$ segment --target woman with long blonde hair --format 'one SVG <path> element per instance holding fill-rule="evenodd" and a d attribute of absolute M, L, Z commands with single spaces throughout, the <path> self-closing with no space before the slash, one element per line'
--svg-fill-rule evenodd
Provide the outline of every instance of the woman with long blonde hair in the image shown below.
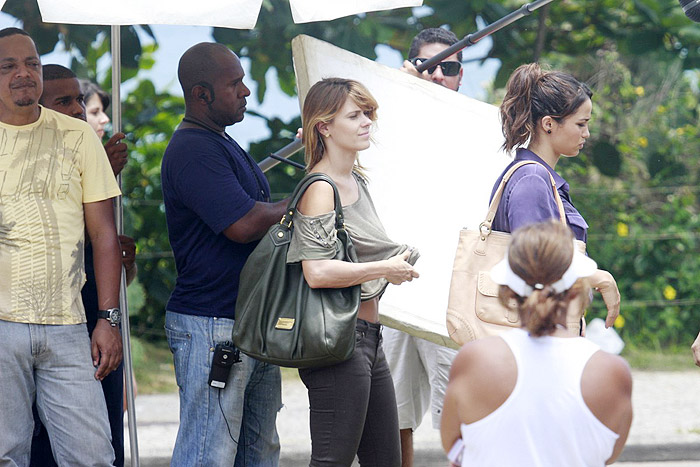
<path fill-rule="evenodd" d="M 356 454 L 363 466 L 399 467 L 401 463 L 397 410 L 392 380 L 381 345 L 381 327 L 378 322 L 378 302 L 388 283 L 397 284 L 419 277 L 413 266 L 418 257 L 418 251 L 389 239 L 374 208 L 358 158 L 358 152 L 369 147 L 372 127 L 377 115 L 377 103 L 366 88 L 357 81 L 338 78 L 327 78 L 313 85 L 305 98 L 302 115 L 307 171 L 324 173 L 333 180 L 339 191 L 346 227 L 360 262 L 352 263 L 333 259 L 339 246 L 335 228 L 334 198 L 332 186 L 324 182 L 315 182 L 307 189 L 299 204 L 287 262 L 301 261 L 305 279 L 312 288 L 340 288 L 361 284 L 361 303 L 357 317 L 355 351 L 349 360 L 332 366 L 300 369 L 299 374 L 309 393 L 312 448 L 311 466 L 350 466 Z"/>

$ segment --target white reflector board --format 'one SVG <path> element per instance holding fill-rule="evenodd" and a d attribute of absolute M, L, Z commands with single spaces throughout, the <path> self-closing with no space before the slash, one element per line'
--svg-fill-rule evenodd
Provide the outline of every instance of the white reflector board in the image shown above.
<path fill-rule="evenodd" d="M 443 345 L 456 346 L 448 337 L 445 320 L 451 273 L 460 229 L 464 227 L 477 228 L 487 214 L 489 197 L 495 180 L 510 160 L 499 148 L 503 141 L 497 108 L 440 86 L 377 63 L 319 40 L 306 36 L 298 36 L 293 41 L 293 56 L 301 102 L 311 85 L 322 78 L 335 76 L 354 79 L 363 83 L 379 102 L 378 121 L 372 146 L 360 154 L 361 163 L 367 167 L 373 201 L 391 239 L 420 249 L 421 257 L 415 266 L 422 277 L 398 286 L 390 285 L 380 302 L 381 323 Z"/>
<path fill-rule="evenodd" d="M 82 0 L 38 0 L 43 21 L 53 23 L 114 25 L 155 24 L 210 26 L 225 27 L 239 29 L 252 29 L 255 25 L 263 0 Z"/>
<path fill-rule="evenodd" d="M 301 23 L 331 20 L 342 17 L 366 12 L 395 9 L 396 8 L 421 6 L 424 0 L 314 0 L 290 0 L 290 5 L 294 22 Z"/>

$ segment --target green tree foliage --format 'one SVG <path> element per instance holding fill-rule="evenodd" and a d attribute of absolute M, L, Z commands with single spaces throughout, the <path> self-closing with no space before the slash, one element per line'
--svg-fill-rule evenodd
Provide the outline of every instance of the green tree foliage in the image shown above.
<path fill-rule="evenodd" d="M 160 175 L 160 166 L 163 154 L 173 132 L 184 114 L 184 99 L 164 93 L 158 93 L 151 81 L 141 80 L 123 103 L 123 130 L 127 137 L 130 150 L 130 160 L 123 172 L 124 212 L 125 234 L 135 237 L 137 244 L 138 283 L 144 291 L 144 296 L 140 307 L 131 306 L 133 333 L 149 338 L 163 337 L 164 313 L 166 303 L 175 284 L 176 273 L 167 234 Z"/>
<path fill-rule="evenodd" d="M 684 63 L 684 68 L 689 69 L 700 67 L 700 30 L 686 18 L 677 2 L 673 0 L 581 0 L 577 1 L 555 1 L 536 14 L 521 20 L 505 34 L 494 35 L 494 48 L 491 55 L 502 60 L 504 64 L 496 79 L 496 86 L 503 86 L 510 72 L 521 63 L 555 55 L 565 55 L 572 58 L 594 56 L 600 50 L 616 50 L 631 63 L 631 71 L 636 74 L 637 66 L 650 59 L 664 63 L 679 57 Z M 505 4 L 512 9 L 519 6 L 520 2 L 509 0 Z"/>
<path fill-rule="evenodd" d="M 576 204 L 592 226 L 588 250 L 603 267 L 609 269 L 617 279 L 623 297 L 621 331 L 626 340 L 645 346 L 680 345 L 690 343 L 697 332 L 700 276 L 700 235 L 700 218 L 698 196 L 700 157 L 700 99 L 696 86 L 698 73 L 683 72 L 680 59 L 669 61 L 664 68 L 658 68 L 659 61 L 649 61 L 634 74 L 619 59 L 616 53 L 604 53 L 591 68 L 594 87 L 594 119 L 591 143 L 577 159 L 559 164 L 573 185 Z M 603 315 L 602 303 L 596 303 L 594 307 L 598 314 Z"/>

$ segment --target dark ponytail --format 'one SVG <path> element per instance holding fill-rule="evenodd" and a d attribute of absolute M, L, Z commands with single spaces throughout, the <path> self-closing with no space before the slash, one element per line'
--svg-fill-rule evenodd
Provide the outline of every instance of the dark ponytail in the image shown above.
<path fill-rule="evenodd" d="M 584 101 L 592 97 L 592 92 L 586 84 L 580 82 L 569 74 L 555 71 L 543 71 L 537 62 L 520 66 L 512 74 L 506 86 L 506 94 L 500 108 L 502 129 L 505 139 L 502 148 L 507 152 L 524 145 L 536 135 L 536 126 L 544 116 L 550 116 L 559 122 L 575 112 Z"/>

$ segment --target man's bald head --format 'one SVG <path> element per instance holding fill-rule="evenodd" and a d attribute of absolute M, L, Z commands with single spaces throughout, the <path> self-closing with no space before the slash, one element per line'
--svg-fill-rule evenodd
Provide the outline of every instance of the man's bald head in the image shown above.
<path fill-rule="evenodd" d="M 228 59 L 232 56 L 237 60 L 239 59 L 232 51 L 222 44 L 214 43 L 200 43 L 191 47 L 184 53 L 179 62 L 178 71 L 178 78 L 182 88 L 186 101 L 190 98 L 192 88 L 198 84 L 206 88 L 211 88 L 220 70 L 220 59 Z"/>
<path fill-rule="evenodd" d="M 185 114 L 188 119 L 198 121 L 206 127 L 222 133 L 225 127 L 239 122 L 243 119 L 246 108 L 246 97 L 250 95 L 250 91 L 243 82 L 245 74 L 239 59 L 232 51 L 223 45 L 215 43 L 200 43 L 187 50 L 180 59 L 178 70 L 178 77 L 182 87 L 185 99 Z"/>

